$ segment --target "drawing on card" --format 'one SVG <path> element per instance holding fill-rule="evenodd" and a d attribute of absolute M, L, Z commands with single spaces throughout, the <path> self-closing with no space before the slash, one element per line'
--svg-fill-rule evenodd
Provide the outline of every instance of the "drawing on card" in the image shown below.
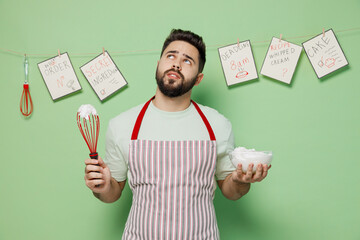
<path fill-rule="evenodd" d="M 107 51 L 105 51 L 81 67 L 80 69 L 91 86 L 101 101 L 102 101 L 126 85 L 128 84 L 120 71 L 115 64 Z"/>
<path fill-rule="evenodd" d="M 302 44 L 309 60 L 316 74 L 319 79 L 335 71 L 348 65 L 348 62 L 334 33 L 332 29 L 330 29 L 320 34 L 307 41 Z"/>
<path fill-rule="evenodd" d="M 302 47 L 280 39 L 273 37 L 266 54 L 260 73 L 265 76 L 272 78 L 285 83 L 290 84 L 298 62 L 302 49 Z"/>
<path fill-rule="evenodd" d="M 81 90 L 81 87 L 72 65 L 68 53 L 64 53 L 51 58 L 46 60 L 40 63 L 38 63 L 38 67 L 44 81 L 53 100 L 55 100 L 72 93 Z"/>
<path fill-rule="evenodd" d="M 219 54 L 226 82 L 228 86 L 243 82 L 252 80 L 258 78 L 256 67 L 252 52 L 250 41 L 244 41 L 237 44 L 233 44 L 228 46 L 222 47 L 218 49 Z"/>

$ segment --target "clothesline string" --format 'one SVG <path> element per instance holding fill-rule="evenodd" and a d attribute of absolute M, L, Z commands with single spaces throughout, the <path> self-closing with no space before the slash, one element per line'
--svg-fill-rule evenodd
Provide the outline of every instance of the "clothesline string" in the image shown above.
<path fill-rule="evenodd" d="M 25 55 L 29 57 L 30 56 L 38 56 L 51 57 L 57 54 L 55 53 L 28 53 L 11 50 L 2 48 L 0 48 L 1 51 L 6 52 L 12 53 L 18 55 L 23 56 Z M 118 51 L 111 51 L 111 54 L 119 54 L 136 53 L 155 52 L 162 51 L 159 49 L 146 49 L 142 50 L 138 50 Z M 311 37 L 315 36 L 317 34 L 310 34 L 306 35 L 291 37 L 285 38 L 288 40 Z M 71 53 L 72 56 L 79 56 L 94 55 L 98 55 L 101 53 L 99 52 L 95 53 Z M 337 30 L 336 33 L 354 31 L 360 30 L 360 26 L 356 28 L 352 28 L 348 29 Z M 269 40 L 265 40 L 261 41 L 255 41 L 251 42 L 252 44 L 269 43 Z M 208 45 L 207 48 L 214 48 L 223 46 L 226 44 L 218 44 L 214 45 Z"/>

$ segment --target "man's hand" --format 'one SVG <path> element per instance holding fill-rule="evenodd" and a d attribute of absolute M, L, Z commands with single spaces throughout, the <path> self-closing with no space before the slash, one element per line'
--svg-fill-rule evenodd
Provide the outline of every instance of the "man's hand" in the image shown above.
<path fill-rule="evenodd" d="M 87 186 L 90 189 L 95 193 L 104 193 L 109 191 L 111 186 L 111 174 L 109 169 L 100 156 L 99 159 L 86 159 L 85 162 L 86 165 L 85 170 L 85 175 L 84 179 Z"/>
<path fill-rule="evenodd" d="M 252 172 L 254 164 L 249 164 L 247 171 L 245 172 L 242 171 L 242 164 L 239 164 L 236 169 L 223 180 L 218 180 L 218 184 L 222 192 L 225 197 L 231 200 L 237 200 L 243 196 L 248 193 L 251 183 L 258 182 L 262 181 L 267 175 L 268 170 L 272 167 L 270 166 L 260 164 L 258 165 L 254 174 Z"/>
<path fill-rule="evenodd" d="M 233 182 L 238 183 L 253 183 L 262 181 L 267 175 L 268 171 L 271 167 L 271 164 L 268 168 L 267 164 L 258 164 L 256 168 L 256 171 L 253 175 L 253 169 L 254 165 L 253 163 L 249 164 L 247 171 L 245 172 L 242 171 L 242 163 L 238 164 L 237 169 L 233 172 L 231 177 Z"/>

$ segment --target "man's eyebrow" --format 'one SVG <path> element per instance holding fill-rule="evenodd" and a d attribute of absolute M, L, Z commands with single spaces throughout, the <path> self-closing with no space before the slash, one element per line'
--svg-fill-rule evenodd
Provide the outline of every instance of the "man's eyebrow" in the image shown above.
<path fill-rule="evenodd" d="M 179 51 L 175 50 L 171 50 L 169 51 L 168 51 L 164 54 L 172 53 L 179 54 Z M 184 57 L 185 55 L 185 57 L 190 59 L 191 60 L 195 63 L 195 60 L 193 58 L 186 54 L 183 54 Z"/>
<path fill-rule="evenodd" d="M 195 60 L 193 58 L 186 54 L 183 54 L 183 55 L 191 60 L 195 63 Z"/>
<path fill-rule="evenodd" d="M 170 53 L 174 53 L 178 54 L 179 52 L 175 50 L 171 50 L 165 53 L 166 54 Z"/>

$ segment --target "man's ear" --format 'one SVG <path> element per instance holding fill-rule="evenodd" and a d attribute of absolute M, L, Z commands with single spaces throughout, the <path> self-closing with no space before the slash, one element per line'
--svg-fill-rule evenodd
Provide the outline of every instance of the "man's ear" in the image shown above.
<path fill-rule="evenodd" d="M 204 76 L 204 74 L 203 73 L 199 73 L 196 80 L 195 85 L 195 86 L 199 85 L 202 80 L 203 80 Z"/>

